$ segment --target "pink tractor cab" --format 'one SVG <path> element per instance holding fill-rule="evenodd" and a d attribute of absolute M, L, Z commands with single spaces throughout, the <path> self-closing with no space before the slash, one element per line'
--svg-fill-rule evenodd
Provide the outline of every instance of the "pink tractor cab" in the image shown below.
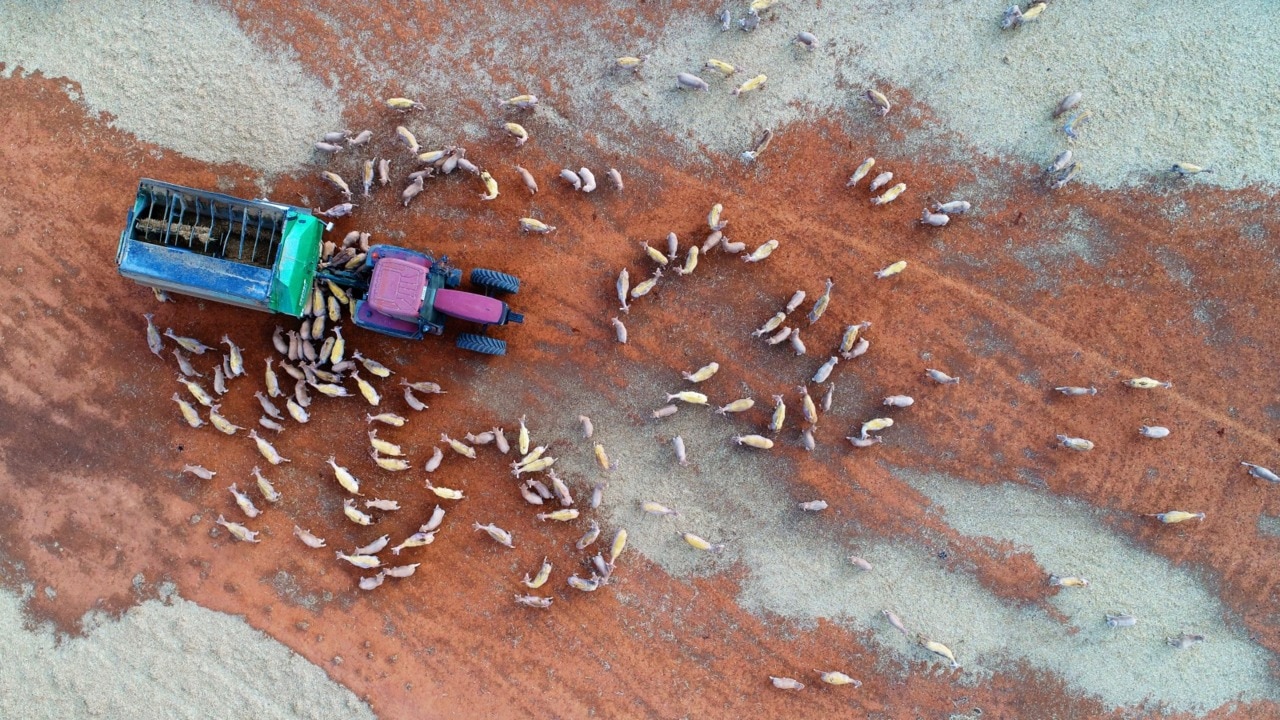
<path fill-rule="evenodd" d="M 439 335 L 443 332 L 446 318 L 465 320 L 484 326 L 522 323 L 524 317 L 493 296 L 518 293 L 519 279 L 507 274 L 487 269 L 473 269 L 470 275 L 470 284 L 480 292 L 470 292 L 457 289 L 461 282 L 461 270 L 449 266 L 446 256 L 436 260 L 431 255 L 388 245 L 377 245 L 370 248 L 361 272 L 355 277 L 367 276 L 367 293 L 355 303 L 354 322 L 359 327 L 385 334 L 410 339 L 420 339 L 427 334 Z M 482 334 L 460 333 L 456 344 L 463 349 L 490 355 L 503 355 L 506 351 L 506 342 Z M 329 278 L 342 285 L 355 286 L 354 279 L 335 274 Z"/>

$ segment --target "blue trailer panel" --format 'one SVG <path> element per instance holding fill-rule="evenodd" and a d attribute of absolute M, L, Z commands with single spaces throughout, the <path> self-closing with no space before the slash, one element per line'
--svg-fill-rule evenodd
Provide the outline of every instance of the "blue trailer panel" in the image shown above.
<path fill-rule="evenodd" d="M 233 262 L 194 253 L 184 249 L 138 242 L 124 243 L 118 260 L 121 274 L 139 283 L 175 292 L 264 311 L 270 311 L 270 295 L 273 273 L 271 269 Z"/>
<path fill-rule="evenodd" d="M 263 201 L 250 201 L 143 178 L 122 234 L 116 260 L 121 274 L 140 283 L 183 294 L 269 312 L 278 312 L 300 317 L 312 287 L 324 224 L 304 209 Z"/>

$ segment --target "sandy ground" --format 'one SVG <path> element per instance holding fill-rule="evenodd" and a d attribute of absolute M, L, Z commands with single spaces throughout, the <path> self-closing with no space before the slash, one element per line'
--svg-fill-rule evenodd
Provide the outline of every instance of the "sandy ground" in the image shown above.
<path fill-rule="evenodd" d="M 646 5 L 607 12 L 578 2 L 544 23 L 497 3 L 483 17 L 320 4 L 307 16 L 231 3 L 183 16 L 216 25 L 208 52 L 247 42 L 265 54 L 241 67 L 256 78 L 293 73 L 292 87 L 330 90 L 291 93 L 278 117 L 249 102 L 254 121 L 204 156 L 187 141 L 226 118 L 151 115 L 127 122 L 128 80 L 106 76 L 85 60 L 0 81 L 18 109 L 0 118 L 0 174 L 17 181 L 0 198 L 0 227 L 12 244 L 0 301 L 0 571 L 37 634 L 5 633 L 14 647 L 48 646 L 50 626 L 107 657 L 139 658 L 154 645 L 127 630 L 145 613 L 172 613 L 229 633 L 202 672 L 214 682 L 235 681 L 238 637 L 264 668 L 283 644 L 325 672 L 299 675 L 297 686 L 344 704 L 343 685 L 381 717 L 654 716 L 855 712 L 873 717 L 1016 717 L 1047 706 L 1059 717 L 1202 715 L 1268 718 L 1278 711 L 1273 665 L 1280 634 L 1273 610 L 1279 501 L 1237 463 L 1280 465 L 1275 355 L 1277 250 L 1268 186 L 1226 189 L 1160 180 L 1148 163 L 1113 151 L 1132 141 L 1089 126 L 1089 151 L 1113 166 L 1091 179 L 1122 191 L 1081 184 L 1048 195 L 1030 162 L 1053 142 L 1037 118 L 1034 144 L 994 144 L 926 80 L 880 71 L 898 107 L 882 122 L 855 98 L 863 77 L 850 71 L 826 91 L 841 109 L 779 81 L 766 95 L 726 104 L 728 79 L 710 96 L 674 93 L 667 78 L 682 56 L 695 71 L 705 53 L 680 28 L 698 28 L 709 44 L 762 42 L 758 63 L 830 61 L 778 48 L 794 29 L 782 10 L 756 35 L 720 34 L 701 8 Z M 434 545 L 407 553 L 418 575 L 362 593 L 355 572 L 290 537 L 295 522 L 342 549 L 413 531 L 434 506 L 418 471 L 382 474 L 365 458 L 364 403 L 317 399 L 312 422 L 272 439 L 292 463 L 266 471 L 286 498 L 250 524 L 264 535 L 261 545 L 236 544 L 211 521 L 238 513 L 225 488 L 263 463 L 248 440 L 185 427 L 172 404 L 174 365 L 147 352 L 140 313 L 212 345 L 225 331 L 244 348 L 251 373 L 224 398 L 224 414 L 250 426 L 276 319 L 188 299 L 164 305 L 114 274 L 114 248 L 139 175 L 315 207 L 339 201 L 313 177 L 323 166 L 354 179 L 361 155 L 285 170 L 308 156 L 309 135 L 252 160 L 246 150 L 319 127 L 343 107 L 342 124 L 379 134 L 368 153 L 396 157 L 396 178 L 408 171 L 390 133 L 406 122 L 427 148 L 462 142 L 503 187 L 498 201 L 480 203 L 475 178 L 445 178 L 404 210 L 389 187 L 333 230 L 369 229 L 376 238 L 448 254 L 460 267 L 495 267 L 521 276 L 527 325 L 494 331 L 512 344 L 507 358 L 464 356 L 445 337 L 414 345 L 349 330 L 349 343 L 413 380 L 435 379 L 448 390 L 404 428 L 383 430 L 420 468 L 443 431 L 457 436 L 528 417 L 535 444 L 548 445 L 581 502 L 593 482 L 608 481 L 603 507 L 566 526 L 540 523 L 510 487 L 505 459 L 486 447 L 475 462 L 450 457 L 432 481 L 465 490 Z M 613 342 L 613 277 L 625 265 L 636 282 L 652 269 L 636 244 L 677 232 L 684 247 L 705 237 L 707 208 L 724 203 L 728 235 L 751 246 L 778 237 L 782 248 L 759 266 L 713 252 L 689 278 L 667 277 L 625 317 L 632 342 Z M 815 452 L 800 449 L 798 387 L 820 366 L 847 323 L 872 320 L 870 353 L 836 367 L 833 411 L 819 420 Z M 589 518 L 632 537 L 612 584 L 588 596 L 564 586 L 585 555 L 573 546 Z M 804 331 L 806 356 L 749 337 L 798 288 L 816 298 L 827 276 L 837 281 L 828 315 Z M 722 370 L 701 388 L 716 405 L 750 395 L 757 408 L 730 419 L 693 406 L 660 423 L 648 416 L 690 371 L 714 359 Z M 397 498 L 405 508 L 367 529 L 348 524 L 325 460 L 332 453 L 360 475 L 367 495 Z M 875 209 L 844 179 L 869 154 L 910 186 L 898 203 Z M 627 191 L 573 194 L 553 179 L 560 166 L 623 167 Z M 535 139 L 514 151 L 493 98 L 528 90 L 544 97 L 536 112 L 515 115 Z M 774 393 L 786 396 L 790 419 L 769 453 L 733 447 L 730 436 L 764 429 Z M 513 607 L 510 598 L 545 555 L 554 563 L 548 612 Z M 939 231 L 915 223 L 926 197 L 969 197 L 976 212 Z M 596 75 L 582 60 L 654 49 L 642 79 Z M 955 671 L 884 625 L 883 608 L 957 652 Z M 853 451 L 843 439 L 865 419 L 886 413 L 897 419 L 880 447 Z M 578 414 L 590 414 L 617 470 L 600 472 L 575 427 Z M 430 113 L 400 117 L 377 108 L 375 98 L 405 92 L 437 103 Z M 779 134 L 759 163 L 745 167 L 735 156 L 763 126 Z M 1205 522 L 1163 527 L 1142 514 L 1174 509 L 1207 512 Z M 492 521 L 516 533 L 516 549 L 506 551 L 469 527 Z M 863 681 L 862 688 L 820 686 L 812 669 L 839 669 Z M 515 219 L 532 214 L 560 228 L 549 237 L 518 235 Z M 727 545 L 720 555 L 697 554 L 677 538 L 685 530 Z M 1119 380 L 1141 374 L 1173 381 L 1172 390 L 1128 391 Z M 543 192 L 530 199 L 510 168 L 517 162 L 537 174 Z M 1092 438 L 1090 454 L 1053 448 L 1057 432 Z M 132 677 L 117 687 L 191 687 L 192 677 L 169 668 L 176 685 Z M 797 695 L 769 688 L 768 674 L 798 677 L 811 686 Z M 1206 634 L 1206 644 L 1179 652 L 1163 643 L 1183 631 Z M 1056 384 L 1098 385 L 1097 397 L 1063 398 L 1050 390 Z M 1233 105 L 1217 131 L 1240 132 L 1254 119 Z M 922 368 L 938 366 L 963 379 L 959 386 L 930 385 Z M 381 382 L 384 409 L 407 413 L 393 379 Z M 679 519 L 640 516 L 644 499 L 679 509 Z M 1051 588 L 1049 573 L 1089 577 L 1090 588 Z M 913 408 L 885 411 L 878 399 L 894 392 L 915 396 Z M 911 264 L 897 279 L 876 281 L 871 272 L 902 258 Z M 219 471 L 209 483 L 178 473 L 187 461 Z M 986 3 L 968 20 L 989 31 L 1000 11 Z M 1106 628 L 1105 612 L 1137 615 L 1132 629 Z M 668 442 L 684 437 L 692 464 L 676 466 Z M 1142 423 L 1170 426 L 1166 441 L 1137 437 Z M 272 711 L 287 718 L 312 712 L 282 697 Z M 281 51 L 279 22 L 308 38 Z M 35 58 L 7 36 L 0 59 Z M 792 503 L 821 498 L 832 508 L 802 515 Z M 842 559 L 856 552 L 877 566 L 861 575 Z M 57 711 L 89 718 L 92 706 L 70 703 Z M 794 11 L 815 29 L 818 9 Z M 1017 104 L 993 115 L 1014 124 Z M 801 86 L 823 71 L 794 74 Z"/>
<path fill-rule="evenodd" d="M 47 76 L 74 79 L 67 91 L 92 111 L 108 114 L 112 125 L 182 155 L 213 163 L 239 163 L 272 175 L 292 170 L 307 159 L 312 149 L 293 140 L 300 136 L 320 135 L 341 122 L 342 107 L 320 78 L 306 72 L 284 44 L 256 42 L 243 32 L 232 14 L 216 5 L 182 0 L 136 3 L 119 0 L 100 0 L 89 3 L 38 2 L 14 4 L 4 10 L 0 39 L 6 66 L 41 70 Z"/>
<path fill-rule="evenodd" d="M 368 706 L 284 645 L 267 638 L 235 616 L 208 610 L 172 595 L 173 588 L 164 584 L 154 589 L 161 597 L 137 604 L 117 620 L 99 612 L 84 617 L 84 637 L 59 637 L 54 628 L 25 629 L 21 597 L 6 591 L 0 597 L 0 628 L 4 629 L 6 660 L 21 671 L 0 676 L 0 715 L 13 718 L 54 719 L 77 717 L 194 718 L 245 716 L 268 718 L 374 718 Z M 139 577 L 138 589 L 145 589 L 145 579 Z"/>

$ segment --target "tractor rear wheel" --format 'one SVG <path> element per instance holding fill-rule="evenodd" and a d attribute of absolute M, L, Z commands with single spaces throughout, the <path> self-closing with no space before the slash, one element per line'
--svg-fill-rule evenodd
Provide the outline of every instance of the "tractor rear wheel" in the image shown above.
<path fill-rule="evenodd" d="M 519 292 L 520 286 L 519 279 L 511 275 L 492 270 L 476 268 L 472 270 L 470 276 L 471 284 L 495 295 L 502 294 L 514 294 Z"/>
<path fill-rule="evenodd" d="M 456 343 L 459 348 L 470 351 L 488 355 L 502 356 L 506 354 L 506 342 L 498 339 L 476 334 L 463 333 L 458 335 Z"/>

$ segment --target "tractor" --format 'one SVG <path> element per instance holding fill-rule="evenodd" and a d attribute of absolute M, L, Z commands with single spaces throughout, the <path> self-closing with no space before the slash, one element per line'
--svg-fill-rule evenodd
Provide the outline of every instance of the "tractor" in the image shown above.
<path fill-rule="evenodd" d="M 321 259 L 324 232 L 331 227 L 306 209 L 265 200 L 247 200 L 143 178 L 122 232 L 117 253 L 118 270 L 124 276 L 148 287 L 301 319 L 314 283 L 325 280 L 343 288 L 350 297 L 352 322 L 363 329 L 410 340 L 443 333 L 447 317 L 469 321 L 484 327 L 524 322 L 499 296 L 517 294 L 521 282 L 514 276 L 491 269 L 472 269 L 469 283 L 477 292 L 461 291 L 462 271 L 451 266 L 447 257 L 390 245 L 371 245 L 362 261 L 355 257 L 341 263 Z M 459 333 L 456 342 L 463 349 L 490 355 L 504 355 L 506 342 L 481 333 Z"/>

